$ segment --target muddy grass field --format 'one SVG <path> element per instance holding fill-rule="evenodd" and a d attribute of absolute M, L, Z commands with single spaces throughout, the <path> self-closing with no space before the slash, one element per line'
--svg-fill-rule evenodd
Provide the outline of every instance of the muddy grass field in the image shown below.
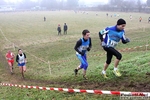
<path fill-rule="evenodd" d="M 0 83 L 8 83 L 26 85 L 43 86 L 47 87 L 66 88 L 80 89 L 97 90 L 120 91 L 145 92 L 150 92 L 150 76 L 149 67 L 150 55 L 149 51 L 150 49 L 149 45 L 150 43 L 149 39 L 150 24 L 146 22 L 148 18 L 148 14 L 142 14 L 143 19 L 141 23 L 138 20 L 141 14 L 137 13 L 119 13 L 120 16 L 111 18 L 112 17 L 106 17 L 106 12 L 88 12 L 88 14 L 83 14 L 82 11 L 75 13 L 72 11 L 49 11 L 45 12 L 30 12 L 8 13 L 0 13 L 1 16 L 0 21 L 2 22 L 0 25 L 1 32 L 0 37 L 1 46 L 0 59 Z M 127 37 L 129 37 L 131 41 L 128 45 L 124 45 L 120 43 L 117 48 L 122 53 L 123 57 L 120 63 L 119 68 L 122 74 L 120 78 L 114 76 L 112 72 L 113 68 L 113 60 L 107 71 L 109 79 L 104 79 L 100 74 L 104 63 L 106 58 L 104 50 L 100 46 L 98 34 L 99 31 L 107 26 L 115 25 L 116 22 L 119 17 L 124 18 L 127 21 L 126 32 Z M 14 87 L 5 87 L 1 86 L 0 98 L 5 100 L 6 99 L 10 100 L 12 98 L 15 100 L 19 100 L 21 97 L 25 100 L 86 100 L 114 100 L 119 99 L 119 96 L 101 95 L 93 95 L 84 93 L 82 94 L 76 93 L 56 92 L 27 89 L 22 89 Z M 88 59 L 89 65 L 87 73 L 88 80 L 84 80 L 82 77 L 82 70 L 76 78 L 73 71 L 79 64 L 79 62 L 75 55 L 74 46 L 77 40 L 82 36 L 81 33 L 83 29 L 89 29 L 91 33 L 92 42 L 93 46 L 91 51 L 88 54 Z M 25 80 L 21 79 L 21 75 L 18 68 L 16 62 L 14 65 L 14 74 L 10 75 L 7 63 L 4 56 L 7 50 L 11 50 L 17 55 L 17 48 L 22 48 L 25 53 L 26 53 L 28 62 L 27 63 L 27 71 L 25 74 Z M 58 36 L 56 28 L 59 23 L 63 29 L 63 23 L 67 23 L 69 28 L 67 35 Z M 132 22 L 128 17 L 132 14 L 133 18 Z M 42 21 L 44 16 L 46 16 L 47 20 L 46 22 Z M 109 12 L 109 15 L 119 12 Z"/>

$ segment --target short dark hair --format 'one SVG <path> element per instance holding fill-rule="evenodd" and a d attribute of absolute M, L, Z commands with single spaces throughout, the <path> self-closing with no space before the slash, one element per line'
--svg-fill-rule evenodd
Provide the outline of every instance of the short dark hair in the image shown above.
<path fill-rule="evenodd" d="M 22 49 L 18 49 L 18 51 L 20 50 Z"/>
<path fill-rule="evenodd" d="M 82 35 L 86 35 L 86 33 L 90 33 L 90 31 L 86 29 L 84 31 L 83 29 Z"/>
<path fill-rule="evenodd" d="M 119 20 L 118 18 L 117 25 L 127 24 L 126 23 L 126 21 L 124 19 L 120 18 Z"/>

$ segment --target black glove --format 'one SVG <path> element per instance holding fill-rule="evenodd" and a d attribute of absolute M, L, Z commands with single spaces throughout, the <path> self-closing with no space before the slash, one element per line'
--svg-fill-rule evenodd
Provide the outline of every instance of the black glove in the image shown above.
<path fill-rule="evenodd" d="M 83 57 L 85 53 L 81 52 L 78 54 L 81 54 Z"/>
<path fill-rule="evenodd" d="M 88 46 L 87 51 L 90 51 L 90 48 Z"/>
<path fill-rule="evenodd" d="M 125 44 L 129 42 L 130 42 L 129 38 L 125 38 L 127 39 L 121 42 L 124 44 Z"/>
<path fill-rule="evenodd" d="M 130 42 L 129 38 L 126 38 L 126 41 L 127 43 Z"/>
<path fill-rule="evenodd" d="M 99 37 L 102 43 L 103 40 L 103 36 L 99 31 Z"/>

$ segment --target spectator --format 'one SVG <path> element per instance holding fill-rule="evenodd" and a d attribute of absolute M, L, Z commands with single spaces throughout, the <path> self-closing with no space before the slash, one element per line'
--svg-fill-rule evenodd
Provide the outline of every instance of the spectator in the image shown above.
<path fill-rule="evenodd" d="M 130 15 L 130 19 L 132 22 L 132 15 Z"/>
<path fill-rule="evenodd" d="M 68 26 L 67 27 L 66 23 L 64 23 L 64 34 L 67 34 Z"/>
<path fill-rule="evenodd" d="M 108 13 L 106 13 L 107 18 L 108 17 Z"/>
<path fill-rule="evenodd" d="M 57 31 L 58 31 L 58 35 L 61 35 L 61 29 L 60 24 L 58 24 Z"/>
<path fill-rule="evenodd" d="M 150 21 L 150 16 L 148 19 L 148 24 Z"/>
<path fill-rule="evenodd" d="M 44 21 L 46 21 L 46 17 L 44 15 Z"/>

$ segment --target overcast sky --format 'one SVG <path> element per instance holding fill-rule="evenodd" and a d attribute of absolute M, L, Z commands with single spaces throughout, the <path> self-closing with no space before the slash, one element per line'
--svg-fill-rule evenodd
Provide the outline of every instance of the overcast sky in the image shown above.
<path fill-rule="evenodd" d="M 103 1 L 107 2 L 109 0 L 79 0 L 79 1 L 92 2 L 96 2 L 101 1 L 99 2 Z M 4 1 L 16 2 L 21 1 L 23 0 L 6 0 Z M 39 1 L 37 0 L 30 0 L 33 1 Z"/>
<path fill-rule="evenodd" d="M 102 2 L 107 3 L 109 1 L 107 0 L 80 0 L 78 1 L 82 1 L 89 4 L 90 3 L 98 2 Z M 23 0 L 5 0 L 5 1 L 9 2 L 7 1 L 12 2 L 19 2 Z M 148 0 L 143 0 L 141 1 L 146 2 Z M 30 0 L 33 1 L 39 1 L 37 0 Z"/>
<path fill-rule="evenodd" d="M 102 2 L 107 3 L 109 1 L 107 0 L 80 0 L 78 1 L 82 1 L 90 3 L 97 2 Z"/>

